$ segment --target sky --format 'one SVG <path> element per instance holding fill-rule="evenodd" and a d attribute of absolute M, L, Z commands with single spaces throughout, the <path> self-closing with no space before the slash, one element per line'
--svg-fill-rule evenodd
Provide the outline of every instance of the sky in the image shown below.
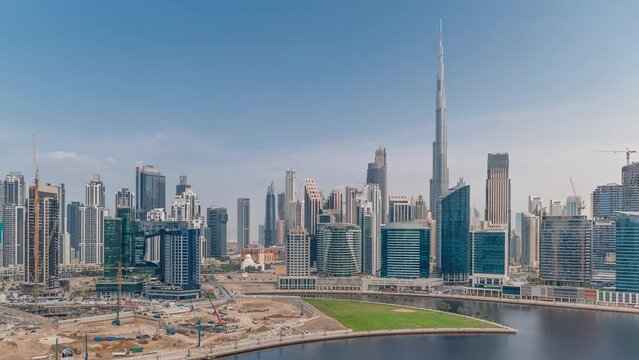
<path fill-rule="evenodd" d="M 258 224 L 263 223 L 265 192 L 271 181 L 282 192 L 286 167 L 296 169 L 299 184 L 312 177 L 326 195 L 333 186 L 362 185 L 377 146 L 387 147 L 389 194 L 428 197 L 435 123 L 435 90 L 440 17 L 444 22 L 449 166 L 452 187 L 461 176 L 471 185 L 472 205 L 483 213 L 487 152 L 510 153 L 513 213 L 527 209 L 527 195 L 542 195 L 545 203 L 571 195 L 570 176 L 579 194 L 586 199 L 597 185 L 619 181 L 625 155 L 594 151 L 639 147 L 639 20 L 639 3 L 632 1 L 380 1 L 376 0 L 320 1 L 175 1 L 1 1 L 0 11 L 0 174 L 16 170 L 33 179 L 31 135 L 35 135 L 42 182 L 66 183 L 67 201 L 84 201 L 84 185 L 98 172 L 107 186 L 107 203 L 112 209 L 114 192 L 121 187 L 134 188 L 136 164 L 152 164 L 167 176 L 167 200 L 180 176 L 185 173 L 204 206 L 226 206 L 229 210 L 229 241 L 236 240 L 236 198 L 251 198 L 251 237 L 256 240 Z"/>

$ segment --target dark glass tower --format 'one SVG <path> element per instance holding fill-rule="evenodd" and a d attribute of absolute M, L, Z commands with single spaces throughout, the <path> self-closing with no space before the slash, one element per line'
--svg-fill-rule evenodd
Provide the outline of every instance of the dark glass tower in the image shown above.
<path fill-rule="evenodd" d="M 267 190 L 265 205 L 264 239 L 264 247 L 270 247 L 276 245 L 276 215 L 276 198 L 274 190 L 274 185 L 275 184 L 271 183 Z"/>
<path fill-rule="evenodd" d="M 438 213 L 440 221 L 438 224 L 439 232 L 438 240 L 440 245 L 440 256 L 438 260 L 440 265 L 440 271 L 445 282 L 450 283 L 467 283 L 469 278 L 470 270 L 471 251 L 470 230 L 470 187 L 461 181 L 458 185 L 441 196 L 438 205 Z"/>
<path fill-rule="evenodd" d="M 616 289 L 622 291 L 639 292 L 639 211 L 632 213 L 623 213 L 618 216 L 616 224 Z"/>
<path fill-rule="evenodd" d="M 226 258 L 227 250 L 227 231 L 228 213 L 226 208 L 207 208 L 207 226 L 208 230 L 207 232 L 208 236 L 207 240 L 208 248 L 208 252 L 207 256 L 217 258 L 219 259 Z"/>
<path fill-rule="evenodd" d="M 136 169 L 136 200 L 137 218 L 140 220 L 146 220 L 146 213 L 151 210 L 157 208 L 165 209 L 166 205 L 165 198 L 166 183 L 165 176 L 152 166 L 138 166 Z"/>

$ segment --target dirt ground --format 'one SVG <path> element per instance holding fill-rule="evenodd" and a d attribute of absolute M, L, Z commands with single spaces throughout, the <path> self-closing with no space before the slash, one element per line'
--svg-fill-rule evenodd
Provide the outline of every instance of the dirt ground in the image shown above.
<path fill-rule="evenodd" d="M 240 274 L 233 274 L 215 275 L 216 281 L 221 284 L 227 289 L 232 292 L 240 294 L 240 293 L 257 292 L 275 290 L 277 283 L 277 276 L 273 273 L 251 273 L 244 277 Z"/>
<path fill-rule="evenodd" d="M 182 312 L 163 315 L 161 321 L 153 317 L 141 315 L 123 318 L 121 326 L 113 326 L 109 320 L 57 328 L 50 327 L 37 330 L 14 329 L 10 331 L 0 331 L 0 359 L 29 358 L 54 352 L 56 336 L 58 338 L 59 348 L 79 349 L 81 354 L 85 353 L 84 337 L 87 333 L 89 340 L 89 353 L 91 358 L 112 359 L 112 353 L 135 347 L 144 347 L 143 354 L 166 350 L 193 347 L 197 342 L 197 319 L 201 320 L 203 332 L 201 346 L 214 346 L 231 342 L 250 336 L 284 336 L 294 334 L 343 329 L 342 325 L 320 313 L 314 314 L 307 311 L 301 314 L 300 300 L 294 299 L 280 299 L 244 297 L 218 309 L 223 317 L 227 319 L 228 333 L 215 333 L 206 329 L 212 329 L 217 318 L 209 307 L 189 311 L 188 305 L 179 308 Z M 100 342 L 94 341 L 94 336 L 111 336 L 128 338 L 122 341 Z M 134 339 L 143 334 L 153 337 L 157 336 L 156 340 L 149 339 L 145 345 Z M 166 327 L 174 328 L 178 332 L 174 335 L 167 335 Z"/>

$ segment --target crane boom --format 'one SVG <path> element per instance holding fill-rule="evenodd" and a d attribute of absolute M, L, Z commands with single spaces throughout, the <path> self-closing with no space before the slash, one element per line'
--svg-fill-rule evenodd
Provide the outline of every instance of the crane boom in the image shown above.
<path fill-rule="evenodd" d="M 214 311 L 214 313 L 216 316 L 219 324 L 223 324 L 223 321 L 220 316 L 209 295 L 207 293 L 207 298 L 209 301 Z"/>
<path fill-rule="evenodd" d="M 626 157 L 627 165 L 631 164 L 630 163 L 630 158 L 631 154 L 636 154 L 638 150 L 634 149 L 630 149 L 629 147 L 625 147 L 627 148 L 623 150 L 605 150 L 595 151 L 598 152 L 619 153 L 625 153 Z"/>

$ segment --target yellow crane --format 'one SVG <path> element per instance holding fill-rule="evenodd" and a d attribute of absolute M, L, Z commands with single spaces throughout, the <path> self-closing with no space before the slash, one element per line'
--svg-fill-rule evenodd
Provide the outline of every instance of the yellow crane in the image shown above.
<path fill-rule="evenodd" d="M 600 150 L 595 152 L 599 152 L 618 153 L 625 153 L 626 155 L 627 165 L 631 164 L 630 163 L 630 158 L 631 154 L 633 154 L 637 153 L 637 150 L 626 147 L 626 149 L 624 150 Z"/>
<path fill-rule="evenodd" d="M 34 275 L 34 282 L 37 283 L 39 282 L 39 218 L 39 170 L 37 165 L 36 148 L 35 136 L 32 134 L 32 148 L 34 168 L 34 212 L 34 269 L 33 267 Z"/>

